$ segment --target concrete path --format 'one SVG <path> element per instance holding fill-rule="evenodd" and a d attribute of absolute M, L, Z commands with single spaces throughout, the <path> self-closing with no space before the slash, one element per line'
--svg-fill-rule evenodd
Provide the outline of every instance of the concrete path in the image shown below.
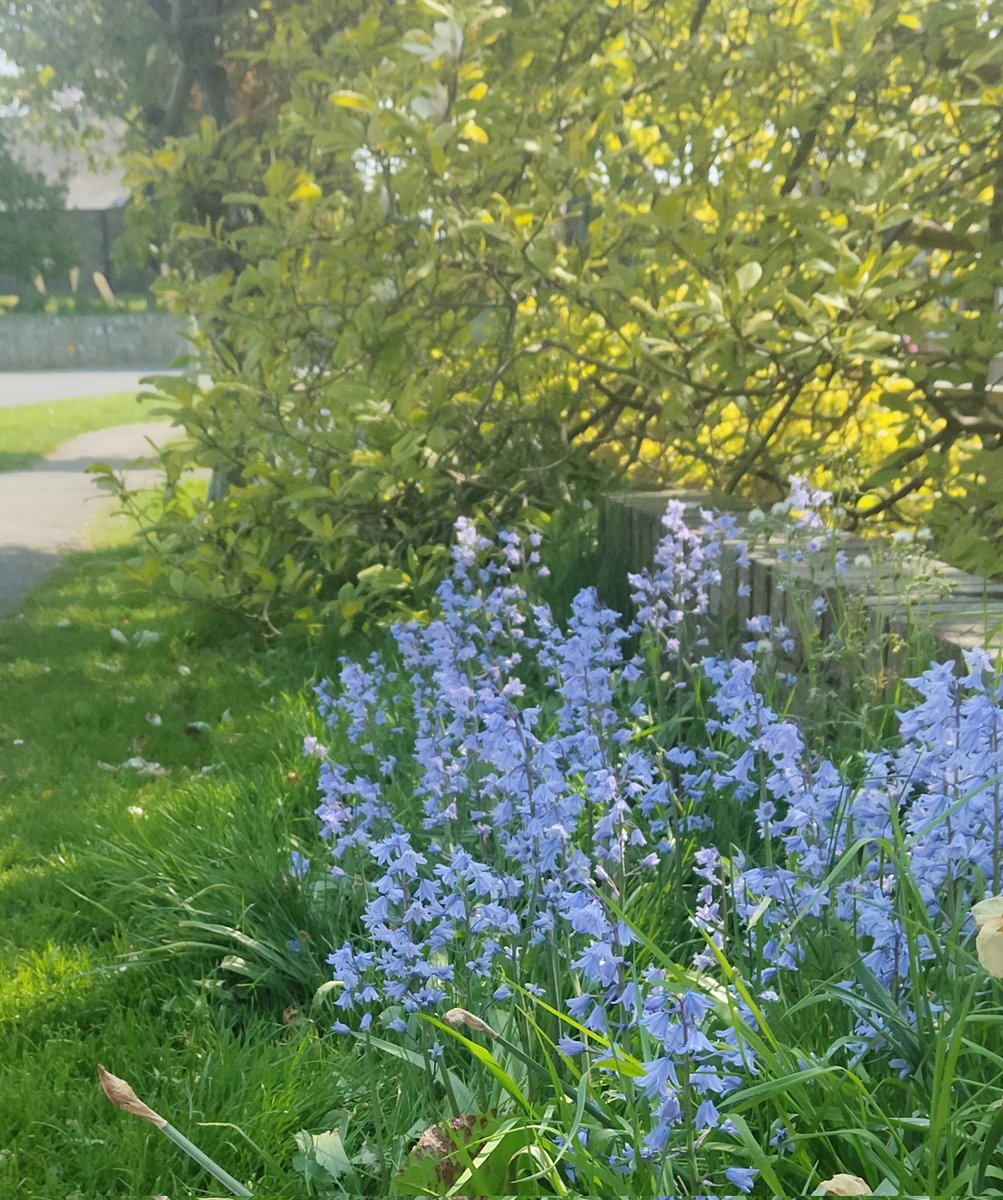
<path fill-rule="evenodd" d="M 89 529 L 107 504 L 108 496 L 85 471 L 89 464 L 100 460 L 121 471 L 130 460 L 152 456 L 151 441 L 157 446 L 179 431 L 164 423 L 146 423 L 113 428 L 85 434 L 66 442 L 34 469 L 0 474 L 0 614 L 16 605 L 59 561 L 64 552 L 87 548 Z M 133 469 L 126 473 L 130 486 L 140 488 L 154 485 L 162 475 L 154 467 Z"/>
<path fill-rule="evenodd" d="M 0 407 L 10 407 L 55 401 L 140 391 L 140 379 L 152 374 L 172 374 L 164 369 L 152 368 L 145 370 L 89 370 L 67 371 L 0 372 Z"/>

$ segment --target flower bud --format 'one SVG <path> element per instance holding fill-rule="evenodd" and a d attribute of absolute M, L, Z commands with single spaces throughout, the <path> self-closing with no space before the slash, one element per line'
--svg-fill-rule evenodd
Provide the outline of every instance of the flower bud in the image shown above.
<path fill-rule="evenodd" d="M 103 1066 L 99 1065 L 98 1070 L 100 1085 L 106 1096 L 121 1109 L 134 1115 L 144 1118 L 159 1128 L 163 1128 L 168 1122 L 142 1101 L 127 1082 L 107 1071 Z"/>
<path fill-rule="evenodd" d="M 452 1009 L 445 1013 L 443 1019 L 446 1024 L 455 1029 L 465 1027 L 477 1032 L 485 1033 L 492 1038 L 498 1037 L 495 1031 L 486 1023 L 474 1014 L 465 1009 L 457 1007 Z"/>

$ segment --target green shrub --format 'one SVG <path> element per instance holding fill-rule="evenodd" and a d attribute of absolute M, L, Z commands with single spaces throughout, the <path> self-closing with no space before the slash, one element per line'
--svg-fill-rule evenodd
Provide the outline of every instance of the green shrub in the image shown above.
<path fill-rule="evenodd" d="M 136 164 L 136 240 L 154 239 L 165 212 L 174 218 L 161 297 L 199 323 L 197 346 L 214 386 L 171 385 L 191 445 L 173 453 L 170 492 L 182 460 L 213 468 L 220 482 L 207 502 L 167 508 L 143 571 L 178 590 L 274 624 L 422 604 L 455 513 L 483 511 L 499 519 L 586 492 L 613 472 L 640 467 L 656 482 L 690 480 L 775 499 L 792 470 L 829 475 L 852 514 L 893 512 L 910 497 L 925 504 L 1000 433 L 983 404 L 988 364 L 1000 344 L 993 298 L 1003 246 L 994 187 L 1000 159 L 998 93 L 1003 51 L 963 0 L 918 0 L 906 14 L 896 5 L 803 6 L 780 31 L 773 10 L 730 6 L 521 0 L 509 8 L 470 1 L 414 0 L 375 16 L 366 5 L 294 5 L 243 63 L 253 84 L 254 111 L 221 131 L 210 121 Z"/>

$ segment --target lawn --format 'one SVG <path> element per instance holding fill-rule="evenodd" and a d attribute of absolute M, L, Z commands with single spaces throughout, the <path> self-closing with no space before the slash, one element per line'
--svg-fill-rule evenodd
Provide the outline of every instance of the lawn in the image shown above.
<path fill-rule="evenodd" d="M 158 401 L 141 400 L 132 392 L 96 397 L 35 404 L 0 409 L 0 472 L 29 469 L 61 444 L 77 435 L 113 426 L 163 419 L 152 414 Z"/>
<path fill-rule="evenodd" d="M 115 570 L 128 548 L 72 557 L 23 606 L 23 617 L 0 623 L 0 1047 L 0 1195 L 104 1197 L 112 1193 L 185 1195 L 206 1184 L 204 1173 L 141 1123 L 114 1110 L 97 1087 L 97 1063 L 144 1086 L 145 1096 L 238 1173 L 258 1180 L 264 1194 L 287 1194 L 292 1151 L 264 1157 L 225 1123 L 199 1130 L 199 1122 L 231 1122 L 268 1147 L 290 1147 L 300 1125 L 342 1104 L 328 1048 L 311 1024 L 282 1020 L 288 1005 L 303 1006 L 325 974 L 315 961 L 300 987 L 260 988 L 252 1005 L 245 990 L 225 986 L 242 977 L 220 970 L 221 951 L 175 944 L 207 940 L 182 931 L 180 917 L 197 918 L 208 892 L 214 917 L 248 925 L 261 912 L 290 939 L 298 930 L 297 897 L 283 878 L 298 831 L 312 833 L 313 786 L 299 749 L 311 719 L 303 688 L 319 668 L 320 647 L 267 650 L 179 605 L 124 591 Z"/>

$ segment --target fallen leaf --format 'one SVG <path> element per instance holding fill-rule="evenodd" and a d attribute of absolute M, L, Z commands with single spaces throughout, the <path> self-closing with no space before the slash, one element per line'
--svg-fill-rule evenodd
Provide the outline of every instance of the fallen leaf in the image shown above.
<path fill-rule="evenodd" d="M 866 1182 L 858 1176 L 845 1174 L 837 1174 L 830 1179 L 822 1182 L 815 1194 L 825 1196 L 870 1196 L 874 1194 Z"/>
<path fill-rule="evenodd" d="M 1003 918 L 1003 896 L 993 896 L 978 902 L 972 906 L 972 913 L 978 929 L 982 929 L 985 924 L 989 921 Z"/>
<path fill-rule="evenodd" d="M 138 774 L 162 777 L 170 776 L 170 769 L 156 762 L 150 762 L 139 756 L 133 756 L 121 764 L 121 768 L 136 770 Z"/>

